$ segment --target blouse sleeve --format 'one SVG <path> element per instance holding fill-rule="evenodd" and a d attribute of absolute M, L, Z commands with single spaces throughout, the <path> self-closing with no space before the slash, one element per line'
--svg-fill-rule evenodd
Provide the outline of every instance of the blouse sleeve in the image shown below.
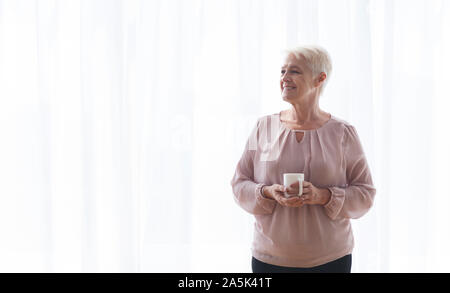
<path fill-rule="evenodd" d="M 373 204 L 376 189 L 374 188 L 370 171 L 362 146 L 355 128 L 352 126 L 347 126 L 344 135 L 343 143 L 344 159 L 346 166 L 346 172 L 347 184 L 345 188 L 339 187 L 329 187 L 331 194 L 330 201 L 324 207 L 327 214 L 332 220 L 346 218 L 356 219 L 366 214 Z"/>
<path fill-rule="evenodd" d="M 233 177 L 231 183 L 235 202 L 241 207 L 248 212 L 255 215 L 260 214 L 271 214 L 276 206 L 276 201 L 271 199 L 266 198 L 261 195 L 261 188 L 266 184 L 262 183 L 258 183 L 254 181 L 254 159 L 256 151 L 255 142 L 257 139 L 257 133 L 259 124 L 259 120 L 252 132 L 252 133 L 247 141 L 244 151 L 238 163 Z"/>

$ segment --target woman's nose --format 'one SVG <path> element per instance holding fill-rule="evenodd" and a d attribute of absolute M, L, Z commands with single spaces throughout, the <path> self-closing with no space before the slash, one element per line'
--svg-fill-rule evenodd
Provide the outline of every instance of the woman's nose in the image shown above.
<path fill-rule="evenodd" d="M 290 81 L 290 78 L 288 74 L 286 73 L 284 73 L 281 78 L 282 81 Z"/>

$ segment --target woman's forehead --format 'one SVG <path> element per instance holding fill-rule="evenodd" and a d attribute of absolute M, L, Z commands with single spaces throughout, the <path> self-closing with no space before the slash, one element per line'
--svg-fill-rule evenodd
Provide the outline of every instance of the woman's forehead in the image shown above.
<path fill-rule="evenodd" d="M 301 68 L 304 66 L 304 62 L 302 59 L 304 58 L 298 59 L 296 58 L 294 54 L 288 54 L 290 55 L 286 56 L 282 64 L 282 68 L 289 67 L 296 67 Z"/>
<path fill-rule="evenodd" d="M 284 68 L 288 68 L 286 67 L 301 69 L 302 67 L 298 65 L 294 64 L 285 64 L 281 67 Z"/>

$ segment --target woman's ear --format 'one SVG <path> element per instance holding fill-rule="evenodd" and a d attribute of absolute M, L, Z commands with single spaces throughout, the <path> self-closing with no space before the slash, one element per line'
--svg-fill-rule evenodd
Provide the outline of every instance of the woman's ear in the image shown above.
<path fill-rule="evenodd" d="M 327 77 L 326 73 L 322 72 L 321 72 L 319 76 L 319 81 L 321 82 L 325 81 L 325 80 Z"/>
<path fill-rule="evenodd" d="M 317 84 L 318 86 L 320 85 L 326 80 L 327 76 L 325 72 L 321 72 L 318 76 L 316 80 L 317 80 Z"/>

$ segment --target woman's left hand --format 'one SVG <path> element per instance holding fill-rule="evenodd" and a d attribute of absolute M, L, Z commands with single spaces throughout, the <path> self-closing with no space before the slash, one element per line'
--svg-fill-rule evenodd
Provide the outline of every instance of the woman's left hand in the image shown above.
<path fill-rule="evenodd" d="M 314 205 L 316 204 L 321 205 L 325 205 L 329 201 L 331 197 L 331 193 L 328 189 L 324 189 L 315 187 L 312 183 L 307 181 L 303 181 L 303 192 L 299 199 L 301 199 L 301 204 L 298 205 L 301 206 L 305 204 L 309 204 Z M 291 187 L 286 190 L 289 193 L 296 190 L 298 193 L 298 183 L 294 183 Z"/>

